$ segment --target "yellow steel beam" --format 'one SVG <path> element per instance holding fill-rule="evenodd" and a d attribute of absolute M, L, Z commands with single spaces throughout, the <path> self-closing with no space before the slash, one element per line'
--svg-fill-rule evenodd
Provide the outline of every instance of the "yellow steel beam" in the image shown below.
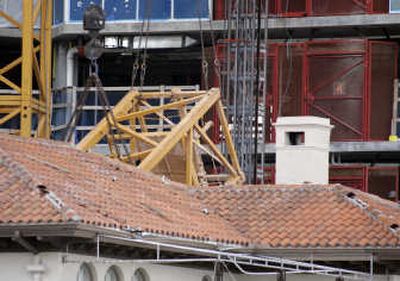
<path fill-rule="evenodd" d="M 16 116 L 20 113 L 20 109 L 19 108 L 15 109 L 15 110 L 11 112 L 7 115 L 1 118 L 0 119 L 0 125 L 4 124 L 5 123 Z"/>
<path fill-rule="evenodd" d="M 158 143 L 143 135 L 133 130 L 128 127 L 117 123 L 118 124 L 113 124 L 115 127 L 126 134 L 130 135 L 135 138 L 143 142 L 152 146 L 157 146 L 158 144 Z"/>
<path fill-rule="evenodd" d="M 154 114 L 161 111 L 175 109 L 180 108 L 186 105 L 197 101 L 203 97 L 204 96 L 197 96 L 195 97 L 181 100 L 176 102 L 172 102 L 164 105 L 158 106 L 152 106 L 151 108 L 142 110 L 124 115 L 120 116 L 115 120 L 119 121 L 125 121 L 133 118 L 137 118 L 152 114 Z"/>
<path fill-rule="evenodd" d="M 151 149 L 143 151 L 140 152 L 134 153 L 133 153 L 128 156 L 121 157 L 122 160 L 125 161 L 129 161 L 131 159 L 135 160 L 138 159 L 142 159 L 146 157 L 147 157 L 147 155 L 153 150 Z"/>
<path fill-rule="evenodd" d="M 19 29 L 21 29 L 21 24 L 13 17 L 1 10 L 0 11 L 0 17 L 4 18 L 6 20 L 13 26 Z"/>
<path fill-rule="evenodd" d="M 44 4 L 43 6 L 43 0 L 37 0 L 36 6 L 34 8 L 33 17 L 33 21 L 35 24 L 37 20 L 41 10 L 42 8 L 42 16 L 41 21 L 43 21 L 43 11 L 42 7 L 46 8 Z M 43 26 L 42 24 L 41 26 Z"/>
<path fill-rule="evenodd" d="M 33 41 L 34 35 L 33 24 L 34 26 L 33 17 L 33 0 L 25 0 L 22 6 L 23 18 L 23 23 L 21 28 L 22 34 L 22 65 L 21 92 L 22 98 L 21 109 L 20 128 L 20 132 L 21 136 L 25 137 L 29 137 L 31 135 L 32 125 L 32 110 L 31 106 L 32 90 L 32 86 L 33 48 Z"/>
<path fill-rule="evenodd" d="M 158 111 L 153 114 L 155 114 L 160 118 L 162 119 L 170 125 L 174 126 L 177 125 L 173 122 L 162 113 L 164 111 L 158 112 Z M 139 102 L 150 108 L 154 107 L 152 106 L 148 103 L 145 101 L 142 100 Z"/>
<path fill-rule="evenodd" d="M 13 26 L 17 28 L 22 31 L 23 22 L 22 24 L 15 19 L 15 18 L 1 10 L 0 11 L 0 18 L 3 18 L 7 21 Z M 39 39 L 34 33 L 33 37 L 34 39 L 39 40 Z M 30 0 L 26 0 L 27 3 Z M 24 2 L 23 5 L 25 4 Z"/>
<path fill-rule="evenodd" d="M 20 64 L 21 64 L 22 61 L 22 57 L 19 57 L 7 65 L 0 69 L 0 75 L 2 75 L 9 71 Z M 40 46 L 38 46 L 34 48 L 34 54 L 35 54 L 40 50 Z"/>
<path fill-rule="evenodd" d="M 207 134 L 200 126 L 196 125 L 195 126 L 196 131 L 200 134 L 200 136 L 206 143 L 210 148 L 215 155 L 229 171 L 232 176 L 233 176 L 237 175 L 237 171 L 234 168 L 224 156 L 213 142 L 209 137 Z"/>
<path fill-rule="evenodd" d="M 191 186 L 193 183 L 193 148 L 193 129 L 190 129 L 187 134 L 186 141 L 186 184 Z"/>
<path fill-rule="evenodd" d="M 108 122 L 105 116 L 97 125 L 92 131 L 91 131 L 78 143 L 77 148 L 84 151 L 87 151 L 94 147 L 108 132 Z M 138 101 L 136 98 L 138 94 L 136 91 L 130 91 L 113 109 L 113 114 L 118 117 L 120 114 L 124 114 L 133 108 L 134 108 Z"/>
<path fill-rule="evenodd" d="M 17 106 L 19 107 L 21 106 L 21 102 L 20 100 L 16 100 L 2 101 L 0 99 L 0 106 L 3 106 L 13 108 Z"/>
<path fill-rule="evenodd" d="M 19 111 L 14 110 L 12 114 L 20 114 L 20 122 L 19 135 L 26 137 L 31 136 L 32 129 L 32 114 L 38 114 L 38 125 L 35 135 L 48 138 L 51 130 L 50 123 L 51 85 L 51 51 L 52 5 L 52 0 L 24 0 L 21 7 L 22 11 L 22 22 L 19 22 L 12 16 L 0 10 L 0 17 L 4 18 L 21 31 L 22 45 L 22 49 L 21 56 L 0 69 L 0 81 L 4 83 L 19 94 L 17 99 L 0 99 L 0 104 L 10 108 L 19 104 Z M 21 64 L 21 86 L 5 78 L 4 74 L 18 66 Z M 43 95 L 39 101 L 33 98 L 32 85 L 33 87 L 33 75 L 35 76 L 41 95 Z M 35 34 L 35 24 L 40 15 L 41 19 L 39 36 Z M 40 45 L 35 47 L 34 40 L 40 41 Z M 40 52 L 40 64 L 37 59 L 36 54 Z"/>
<path fill-rule="evenodd" d="M 51 55 L 52 41 L 51 33 L 52 27 L 52 0 L 42 0 L 41 9 L 41 19 L 40 42 L 40 75 L 38 79 L 37 78 L 40 89 L 40 99 L 45 105 L 45 112 L 38 117 L 45 120 L 39 123 L 38 130 L 38 137 L 48 138 L 50 137 L 51 129 L 51 97 L 52 99 L 51 90 L 51 65 L 52 59 Z"/>
<path fill-rule="evenodd" d="M 19 93 L 21 93 L 21 88 L 11 81 L 6 78 L 2 75 L 0 75 L 0 81 L 2 82 L 14 90 Z"/>
<path fill-rule="evenodd" d="M 45 53 L 44 58 L 44 62 L 45 82 L 45 87 L 46 95 L 45 93 L 46 113 L 45 129 L 43 137 L 50 138 L 51 132 L 51 121 L 52 107 L 51 109 L 52 103 L 52 47 L 53 49 L 52 40 L 52 30 L 53 8 L 53 0 L 46 0 L 47 2 L 46 19 L 44 28 L 45 30 L 45 37 L 46 43 L 45 47 L 43 51 Z"/>
<path fill-rule="evenodd" d="M 216 105 L 216 108 L 221 125 L 229 156 L 230 156 L 233 165 L 235 169 L 240 175 L 241 176 L 243 181 L 245 181 L 244 175 L 241 170 L 240 164 L 238 160 L 237 154 L 235 149 L 233 141 L 228 124 L 221 100 L 219 100 Z"/>
<path fill-rule="evenodd" d="M 137 144 L 138 144 L 136 138 L 131 138 L 129 143 L 130 151 L 133 152 L 137 150 L 137 147 L 140 152 L 140 144 L 138 147 Z M 132 130 L 136 130 L 137 126 L 136 121 L 137 123 L 137 119 L 135 118 L 133 118 L 129 120 L 129 126 Z M 131 111 L 137 111 L 138 105 L 138 101 L 133 108 L 132 107 Z"/>
<path fill-rule="evenodd" d="M 162 140 L 158 146 L 148 155 L 139 166 L 141 168 L 144 170 L 150 171 L 156 167 L 160 162 L 175 146 L 184 136 L 204 115 L 215 103 L 215 102 L 221 98 L 219 92 L 214 89 L 212 89 L 205 95 L 202 98 L 192 109 L 186 116 L 183 120 L 173 128 L 168 136 Z"/>
<path fill-rule="evenodd" d="M 0 114 L 8 114 L 12 112 L 17 109 L 19 109 L 19 106 L 15 106 L 3 107 L 0 104 Z"/>
<path fill-rule="evenodd" d="M 4 101 L 4 102 L 17 100 L 20 101 L 21 101 L 21 96 L 19 95 L 14 94 L 10 94 L 8 95 L 0 95 L 0 101 Z"/>
<path fill-rule="evenodd" d="M 188 98 L 195 97 L 201 95 L 203 95 L 207 93 L 206 91 L 178 91 L 174 90 L 176 91 L 166 92 L 140 92 L 138 96 L 138 98 L 142 100 L 145 99 L 151 99 L 168 98 L 172 99 L 173 98 Z"/>
<path fill-rule="evenodd" d="M 35 75 L 39 90 L 41 94 L 44 92 L 44 85 L 42 76 L 44 73 L 41 69 L 39 65 L 39 63 L 36 56 L 33 56 L 33 70 Z M 43 53 L 42 51 L 41 54 Z"/>

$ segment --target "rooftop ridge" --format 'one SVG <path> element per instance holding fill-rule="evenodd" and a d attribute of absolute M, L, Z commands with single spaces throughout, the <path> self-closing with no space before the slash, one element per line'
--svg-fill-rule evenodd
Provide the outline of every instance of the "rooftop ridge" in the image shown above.
<path fill-rule="evenodd" d="M 18 162 L 14 160 L 12 156 L 10 156 L 0 145 L 0 166 L 1 166 L 7 169 L 12 175 L 20 180 L 29 187 L 33 189 L 35 184 L 35 180 L 31 174 Z"/>
<path fill-rule="evenodd" d="M 383 211 L 375 205 L 385 203 L 386 207 L 391 204 L 390 208 L 394 208 L 398 211 L 400 216 L 400 205 L 394 202 L 388 202 L 378 196 L 349 188 L 345 186 L 341 186 L 341 190 L 338 190 L 338 192 L 342 192 L 344 197 L 347 201 L 361 210 L 361 211 L 366 213 L 371 219 L 379 222 L 384 227 L 389 231 L 398 239 L 398 243 L 400 244 L 400 221 L 396 221 L 394 217 Z"/>

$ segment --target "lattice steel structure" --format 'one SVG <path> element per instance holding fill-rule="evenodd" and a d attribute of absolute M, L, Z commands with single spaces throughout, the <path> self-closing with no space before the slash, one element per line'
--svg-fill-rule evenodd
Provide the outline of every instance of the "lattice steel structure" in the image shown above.
<path fill-rule="evenodd" d="M 51 129 L 50 124 L 51 114 L 51 81 L 52 41 L 52 0 L 25 0 L 21 2 L 22 18 L 22 22 L 15 19 L 13 15 L 4 10 L 0 10 L 0 17 L 5 19 L 11 26 L 6 28 L 15 28 L 21 31 L 21 51 L 20 56 L 0 69 L 0 80 L 8 89 L 0 94 L 0 128 L 4 128 L 4 125 L 9 121 L 15 118 L 19 118 L 19 128 L 14 128 L 16 134 L 26 137 L 29 137 L 33 135 L 38 137 L 49 138 Z M 20 67 L 21 76 L 20 81 L 13 81 L 7 78 L 7 73 Z M 34 81 L 38 88 L 38 96 L 34 96 L 33 89 Z M 33 119 L 37 117 L 37 125 L 33 126 Z"/>
<path fill-rule="evenodd" d="M 223 184 L 241 184 L 244 180 L 244 176 L 240 168 L 221 100 L 219 89 L 215 88 L 205 91 L 185 91 L 175 88 L 170 91 L 150 92 L 132 90 L 117 104 L 76 147 L 87 152 L 103 141 L 107 142 L 109 146 L 110 157 L 115 158 L 144 170 L 165 176 L 174 181 L 184 183 L 191 186 L 218 185 Z M 206 122 L 206 116 L 213 107 L 218 113 L 218 122 L 221 126 L 228 153 L 227 158 L 208 135 L 208 130 L 214 125 L 212 121 Z M 204 167 L 203 159 L 205 155 L 210 156 L 216 167 L 227 174 L 213 174 Z"/>
<path fill-rule="evenodd" d="M 232 125 L 234 142 L 238 153 L 241 167 L 249 181 L 255 180 L 256 169 L 263 170 L 263 156 L 257 157 L 258 146 L 263 146 L 265 142 L 265 118 L 266 78 L 267 56 L 266 52 L 267 30 L 267 20 L 268 0 L 232 0 L 225 3 L 228 16 L 228 25 L 226 40 L 224 40 L 225 48 L 225 57 L 222 72 L 222 90 L 225 104 L 228 108 L 229 121 Z"/>

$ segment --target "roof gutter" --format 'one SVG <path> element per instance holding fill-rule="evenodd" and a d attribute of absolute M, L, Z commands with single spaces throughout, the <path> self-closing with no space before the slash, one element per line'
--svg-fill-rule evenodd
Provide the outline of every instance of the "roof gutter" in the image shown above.
<path fill-rule="evenodd" d="M 67 223 L 60 223 L 12 224 L 0 225 L 0 238 L 11 238 L 15 236 L 15 233 L 18 233 L 24 237 L 46 236 L 61 237 L 72 237 L 92 239 L 95 240 L 98 235 L 109 235 L 122 238 L 139 239 L 150 241 L 167 242 L 183 245 L 193 246 L 211 249 L 218 249 L 223 250 L 232 248 L 245 250 L 245 247 L 237 247 L 237 245 L 222 243 L 211 241 L 198 240 L 171 236 L 154 234 L 152 233 L 133 230 L 122 230 L 94 225 L 89 225 L 73 222 Z"/>
<path fill-rule="evenodd" d="M 143 243 L 135 243 L 135 241 L 144 241 L 158 243 L 172 244 L 185 247 L 191 247 L 235 253 L 263 255 L 292 258 L 297 258 L 315 260 L 342 260 L 352 260 L 365 261 L 369 260 L 372 254 L 379 258 L 400 260 L 400 247 L 381 247 L 359 248 L 352 247 L 328 248 L 269 248 L 254 246 L 241 246 L 210 241 L 203 241 L 192 239 L 155 234 L 147 232 L 122 230 L 93 225 L 87 225 L 74 222 L 69 223 L 39 224 L 14 224 L 0 225 L 0 238 L 15 238 L 16 232 L 22 237 L 33 237 L 37 236 L 54 237 L 72 237 L 90 239 L 95 242 L 99 235 L 106 239 L 106 237 L 114 237 L 110 242 L 130 246 L 143 247 Z M 23 247 L 32 252 L 33 249 Z"/>

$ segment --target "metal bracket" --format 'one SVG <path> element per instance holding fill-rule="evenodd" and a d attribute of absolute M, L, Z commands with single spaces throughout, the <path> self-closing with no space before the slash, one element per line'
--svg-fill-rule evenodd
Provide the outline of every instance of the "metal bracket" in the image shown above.
<path fill-rule="evenodd" d="M 30 252 L 31 252 L 36 255 L 37 253 L 38 255 L 39 251 L 25 239 L 22 236 L 20 231 L 16 231 L 15 230 L 14 235 L 11 239 L 19 244 L 24 248 Z"/>

